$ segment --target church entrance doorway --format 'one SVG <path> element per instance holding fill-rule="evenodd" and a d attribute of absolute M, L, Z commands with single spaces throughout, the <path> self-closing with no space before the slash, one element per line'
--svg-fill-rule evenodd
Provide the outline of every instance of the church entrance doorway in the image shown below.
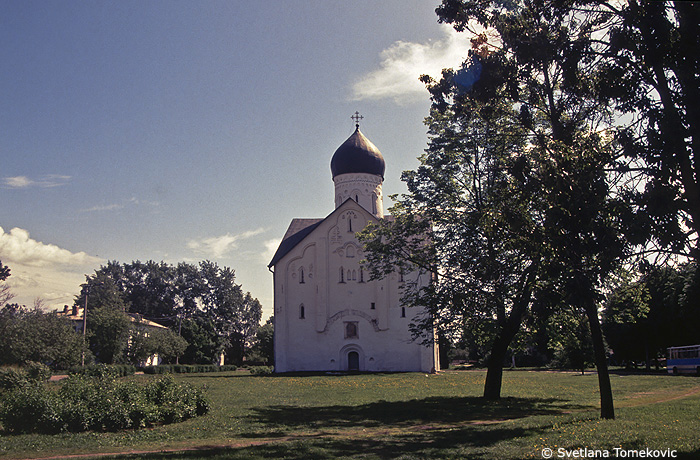
<path fill-rule="evenodd" d="M 359 371 L 359 356 L 358 352 L 354 351 L 350 351 L 347 356 L 348 362 L 348 370 L 351 371 Z"/>

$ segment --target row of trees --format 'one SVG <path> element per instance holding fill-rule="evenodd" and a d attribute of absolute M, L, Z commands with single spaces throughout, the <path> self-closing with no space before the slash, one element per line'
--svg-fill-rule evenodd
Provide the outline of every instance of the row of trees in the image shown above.
<path fill-rule="evenodd" d="M 176 355 L 182 363 L 203 364 L 216 362 L 219 354 L 223 352 L 231 364 L 241 365 L 246 351 L 251 344 L 259 325 L 262 313 L 261 304 L 248 293 L 243 292 L 241 285 L 235 283 L 235 272 L 229 267 L 220 267 L 212 261 L 204 261 L 196 265 L 182 262 L 175 266 L 155 261 L 124 263 L 110 261 L 88 277 L 76 301 L 76 305 L 88 305 L 88 325 L 101 315 L 107 318 L 117 317 L 122 313 L 134 313 L 169 327 L 188 344 Z M 177 341 L 167 337 L 160 337 L 174 353 L 180 349 Z M 109 340 L 117 347 L 124 343 L 124 335 Z M 110 325 L 111 330 L 116 331 L 115 325 Z M 117 353 L 110 356 L 116 360 Z"/>
<path fill-rule="evenodd" d="M 176 266 L 154 262 L 122 264 L 112 260 L 87 277 L 80 294 L 76 297 L 75 306 L 81 308 L 87 307 L 86 336 L 76 334 L 68 318 L 46 311 L 39 302 L 31 308 L 8 303 L 13 297 L 5 281 L 10 275 L 10 269 L 0 263 L 0 285 L 4 307 L 0 311 L 0 364 L 21 364 L 30 361 L 42 362 L 57 368 L 66 368 L 96 359 L 103 363 L 124 363 L 139 364 L 155 353 L 167 361 L 194 364 L 209 364 L 217 362 L 220 354 L 224 353 L 230 363 L 240 365 L 245 357 L 258 361 L 271 362 L 272 323 L 259 327 L 262 310 L 260 303 L 236 284 L 234 270 L 206 260 L 197 265 L 181 263 Z M 168 327 L 164 329 L 147 326 L 147 318 Z"/>
<path fill-rule="evenodd" d="M 697 344 L 700 327 L 700 310 L 698 303 L 700 296 L 700 281 L 696 263 L 692 262 L 675 267 L 649 267 L 638 277 L 624 277 L 618 287 L 608 296 L 603 313 L 603 327 L 608 343 L 613 351 L 615 360 L 619 363 L 634 363 L 645 362 L 648 370 L 656 358 L 665 356 L 667 347 Z"/>
<path fill-rule="evenodd" d="M 613 275 L 633 261 L 632 256 L 652 253 L 697 258 L 700 217 L 700 162 L 694 154 L 699 142 L 700 67 L 698 59 L 700 5 L 679 2 L 568 0 L 520 0 L 513 1 L 445 0 L 436 10 L 440 21 L 474 34 L 469 57 L 460 70 L 446 69 L 439 80 L 423 77 L 432 98 L 431 112 L 426 121 L 431 139 L 418 169 L 403 174 L 409 193 L 397 198 L 391 211 L 396 220 L 365 229 L 362 237 L 368 249 L 367 260 L 374 279 L 404 265 L 437 272 L 437 279 L 428 289 L 405 289 L 404 303 L 428 306 L 429 314 L 416 320 L 416 334 L 431 329 L 435 321 L 440 334 L 457 336 L 474 327 L 490 333 L 490 355 L 484 397 L 499 398 L 504 358 L 524 322 L 541 324 L 555 317 L 584 318 L 591 335 L 600 389 L 602 418 L 615 418 L 599 309 Z"/>

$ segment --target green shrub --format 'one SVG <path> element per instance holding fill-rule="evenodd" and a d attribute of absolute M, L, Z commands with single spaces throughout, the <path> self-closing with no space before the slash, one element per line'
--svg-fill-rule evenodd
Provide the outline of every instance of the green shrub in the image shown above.
<path fill-rule="evenodd" d="M 26 372 L 20 369 L 12 368 L 0 368 L 0 391 L 6 391 L 15 389 L 28 383 L 29 381 Z"/>
<path fill-rule="evenodd" d="M 20 433 L 38 432 L 43 433 L 53 433 L 65 431 L 76 432 L 91 430 L 98 431 L 115 431 L 125 429 L 147 427 L 162 423 L 173 423 L 206 414 L 210 407 L 202 391 L 187 384 L 179 384 L 169 375 L 141 384 L 131 381 L 120 381 L 108 373 L 95 376 L 74 374 L 64 381 L 58 391 L 53 391 L 44 385 L 28 383 L 6 393 L 0 401 L 0 421 L 6 431 Z"/>
<path fill-rule="evenodd" d="M 167 365 L 149 366 L 142 369 L 145 374 L 156 374 L 179 373 L 204 373 L 211 372 L 234 371 L 238 368 L 234 365 L 217 366 L 212 364 L 208 365 L 187 365 L 180 364 L 176 365 Z"/>
<path fill-rule="evenodd" d="M 0 391 L 8 391 L 35 382 L 43 382 L 48 381 L 52 374 L 50 368 L 42 363 L 34 362 L 29 362 L 24 368 L 0 368 Z"/>
<path fill-rule="evenodd" d="M 103 364 L 95 364 L 88 366 L 71 368 L 68 372 L 71 375 L 83 375 L 102 378 L 105 377 L 122 377 L 132 375 L 136 372 L 135 366 L 127 364 L 115 364 L 111 365 Z"/>
<path fill-rule="evenodd" d="M 0 404 L 0 420 L 6 430 L 18 433 L 27 433 L 34 432 L 50 434 L 59 432 L 63 430 L 63 423 L 60 414 L 61 403 L 55 393 L 46 391 L 43 386 L 36 384 L 28 384 L 16 388 L 4 395 Z"/>
<path fill-rule="evenodd" d="M 260 376 L 269 375 L 273 374 L 274 370 L 274 367 L 270 366 L 253 366 L 249 368 L 252 375 L 256 375 Z"/>
<path fill-rule="evenodd" d="M 50 368 L 46 365 L 42 363 L 29 361 L 24 369 L 26 373 L 29 380 L 39 382 L 44 382 L 49 380 L 52 376 L 52 372 Z"/>

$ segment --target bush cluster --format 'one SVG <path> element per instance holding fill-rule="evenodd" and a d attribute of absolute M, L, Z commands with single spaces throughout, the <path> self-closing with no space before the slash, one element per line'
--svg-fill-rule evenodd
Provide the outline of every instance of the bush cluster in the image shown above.
<path fill-rule="evenodd" d="M 272 375 L 274 372 L 274 367 L 270 366 L 252 366 L 254 367 L 250 367 L 250 373 L 253 375 L 259 375 L 257 376 L 266 375 Z"/>
<path fill-rule="evenodd" d="M 136 370 L 135 366 L 127 364 L 115 364 L 111 365 L 103 364 L 95 364 L 90 366 L 80 367 L 73 367 L 68 370 L 68 374 L 73 375 L 75 374 L 96 377 L 122 377 L 136 374 Z"/>
<path fill-rule="evenodd" d="M 31 383 L 48 381 L 52 374 L 50 368 L 44 364 L 36 362 L 30 362 L 22 368 L 0 368 L 0 393 L 4 390 L 12 390 L 21 386 Z"/>
<path fill-rule="evenodd" d="M 208 412 L 210 407 L 202 390 L 187 384 L 176 383 L 172 376 L 165 376 L 142 385 L 132 381 L 120 381 L 111 376 L 91 376 L 74 374 L 64 381 L 58 391 L 38 383 L 26 383 L 4 393 L 0 398 L 0 421 L 5 431 L 17 433 L 48 433 L 93 431 L 113 431 L 179 422 Z"/>
<path fill-rule="evenodd" d="M 228 365 L 218 366 L 210 364 L 211 365 L 193 365 L 176 364 L 172 365 L 165 365 L 151 366 L 143 368 L 144 373 L 149 374 L 162 374 L 175 373 L 179 374 L 186 373 L 200 373 L 215 372 L 234 371 L 238 368 L 234 365 Z"/>

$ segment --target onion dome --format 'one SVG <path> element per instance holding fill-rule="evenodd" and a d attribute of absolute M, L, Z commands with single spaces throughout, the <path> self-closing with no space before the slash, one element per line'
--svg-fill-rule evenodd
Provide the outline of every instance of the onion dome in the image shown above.
<path fill-rule="evenodd" d="M 378 148 L 360 132 L 358 124 L 355 131 L 335 152 L 331 161 L 331 169 L 333 178 L 341 174 L 356 173 L 362 173 L 380 176 L 384 179 L 385 167 L 385 162 Z"/>

